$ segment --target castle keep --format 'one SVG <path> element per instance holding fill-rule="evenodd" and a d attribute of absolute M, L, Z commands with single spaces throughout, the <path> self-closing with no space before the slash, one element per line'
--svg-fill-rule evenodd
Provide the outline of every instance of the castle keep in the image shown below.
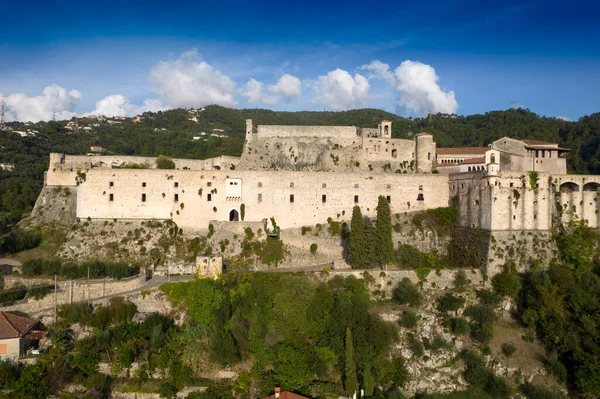
<path fill-rule="evenodd" d="M 383 120 L 377 128 L 361 128 L 353 126 L 255 126 L 249 119 L 246 124 L 246 141 L 241 158 L 224 156 L 205 160 L 174 159 L 175 169 L 157 169 L 155 158 L 116 156 L 74 156 L 52 153 L 45 181 L 46 187 L 70 187 L 76 191 L 76 217 L 84 219 L 171 219 L 187 232 L 202 231 L 213 221 L 238 221 L 257 222 L 273 217 L 282 229 L 322 223 L 328 219 L 349 221 L 353 205 L 359 205 L 366 216 L 375 217 L 378 195 L 386 196 L 394 214 L 447 206 L 454 201 L 459 210 L 459 221 L 462 226 L 490 231 L 548 231 L 552 226 L 553 217 L 559 215 L 565 220 L 575 217 L 587 220 L 591 227 L 600 227 L 597 196 L 600 185 L 600 176 L 582 176 L 566 175 L 566 150 L 553 143 L 503 138 L 484 148 L 437 148 L 432 136 L 425 133 L 415 134 L 412 140 L 392 139 L 392 123 Z"/>

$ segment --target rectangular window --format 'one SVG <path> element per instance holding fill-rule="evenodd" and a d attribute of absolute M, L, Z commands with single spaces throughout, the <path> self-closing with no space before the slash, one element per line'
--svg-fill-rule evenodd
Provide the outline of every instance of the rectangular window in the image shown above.
<path fill-rule="evenodd" d="M 207 187 L 211 187 L 212 186 L 212 182 L 207 182 Z"/>
<path fill-rule="evenodd" d="M 387 198 L 388 203 L 391 203 L 391 196 L 387 196 L 386 198 Z"/>
<path fill-rule="evenodd" d="M 357 183 L 355 183 L 354 186 L 354 188 L 359 188 L 359 184 Z"/>
<path fill-rule="evenodd" d="M 387 184 L 386 187 L 387 189 L 391 189 L 391 184 Z"/>
<path fill-rule="evenodd" d="M 423 190 L 423 185 L 419 185 L 419 190 Z"/>
<path fill-rule="evenodd" d="M 178 194 L 174 194 L 174 202 L 178 202 L 179 199 Z"/>
<path fill-rule="evenodd" d="M 258 202 L 261 203 L 262 201 L 262 193 L 259 193 L 258 196 Z"/>
<path fill-rule="evenodd" d="M 294 194 L 290 194 L 289 201 L 290 203 L 294 203 Z"/>
<path fill-rule="evenodd" d="M 294 182 L 290 182 L 290 188 L 294 188 Z"/>
<path fill-rule="evenodd" d="M 322 195 L 322 203 L 326 203 L 326 195 Z"/>
<path fill-rule="evenodd" d="M 114 194 L 110 193 L 112 194 L 109 194 L 109 201 L 114 201 Z"/>
<path fill-rule="evenodd" d="M 326 183 L 322 183 L 322 188 L 326 188 L 327 186 L 327 184 Z"/>
<path fill-rule="evenodd" d="M 146 195 L 147 194 L 143 193 L 141 199 L 142 202 L 146 202 Z"/>
<path fill-rule="evenodd" d="M 427 159 L 430 160 L 431 160 L 431 154 L 432 153 L 428 152 Z"/>
<path fill-rule="evenodd" d="M 263 186 L 262 183 L 263 182 L 258 182 L 258 186 L 259 188 Z"/>
<path fill-rule="evenodd" d="M 212 195 L 213 194 L 209 193 L 207 195 L 207 201 L 212 201 Z"/>
<path fill-rule="evenodd" d="M 109 187 L 113 187 L 114 186 L 114 182 L 110 181 L 109 183 Z"/>
<path fill-rule="evenodd" d="M 142 182 L 142 187 L 146 187 L 146 182 Z"/>
<path fill-rule="evenodd" d="M 175 188 L 179 187 L 179 183 L 178 182 L 174 182 L 174 186 Z"/>
<path fill-rule="evenodd" d="M 358 203 L 359 201 L 359 197 L 360 196 L 356 195 L 354 197 L 354 203 Z"/>

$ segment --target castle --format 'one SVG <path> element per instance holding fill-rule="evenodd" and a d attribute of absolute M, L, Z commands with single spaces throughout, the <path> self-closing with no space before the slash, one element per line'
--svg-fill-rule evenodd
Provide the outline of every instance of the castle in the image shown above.
<path fill-rule="evenodd" d="M 349 221 L 353 206 L 359 205 L 366 216 L 374 217 L 379 194 L 386 197 L 393 213 L 421 211 L 454 203 L 459 208 L 459 225 L 491 232 L 549 232 L 557 215 L 565 220 L 575 217 L 587 220 L 590 226 L 599 228 L 598 197 L 600 176 L 566 175 L 566 150 L 553 143 L 503 138 L 483 148 L 437 148 L 432 136 L 426 133 L 415 134 L 412 140 L 392 139 L 392 122 L 382 121 L 376 129 L 351 126 L 255 126 L 247 119 L 245 144 L 241 158 L 224 156 L 205 160 L 174 159 L 175 169 L 156 169 L 156 158 L 121 156 L 73 156 L 55 153 L 50 154 L 50 165 L 45 177 L 46 187 L 69 187 L 76 192 L 76 216 L 81 219 L 171 219 L 186 232 L 205 231 L 211 221 L 241 221 L 256 222 L 273 217 L 282 229 L 322 223 L 328 219 Z"/>

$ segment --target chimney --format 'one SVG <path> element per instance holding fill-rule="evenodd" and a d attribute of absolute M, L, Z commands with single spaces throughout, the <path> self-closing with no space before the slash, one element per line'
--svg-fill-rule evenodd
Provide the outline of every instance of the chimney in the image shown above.
<path fill-rule="evenodd" d="M 279 399 L 280 395 L 280 387 L 276 387 L 275 390 L 275 399 Z"/>

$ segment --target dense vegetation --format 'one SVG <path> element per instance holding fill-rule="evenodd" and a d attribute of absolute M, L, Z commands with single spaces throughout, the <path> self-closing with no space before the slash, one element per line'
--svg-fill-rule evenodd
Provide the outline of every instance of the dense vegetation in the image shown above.
<path fill-rule="evenodd" d="M 600 396 L 600 266 L 592 263 L 592 255 L 598 243 L 597 232 L 582 223 L 576 221 L 567 225 L 556 233 L 556 240 L 561 259 L 560 264 L 553 264 L 546 270 L 533 270 L 523 275 L 523 284 L 519 298 L 522 321 L 536 331 L 549 350 L 555 354 L 547 360 L 547 369 L 559 379 L 571 382 L 580 394 L 588 393 L 595 397 Z"/>
<path fill-rule="evenodd" d="M 190 320 L 189 328 L 193 328 L 201 339 L 185 352 L 191 368 L 197 367 L 207 356 L 223 366 L 251 361 L 252 366 L 248 373 L 239 377 L 235 387 L 240 393 L 252 391 L 251 397 L 264 396 L 272 392 L 273 386 L 281 386 L 283 390 L 295 391 L 312 397 L 332 393 L 341 394 L 358 386 L 372 391 L 379 390 L 377 397 L 396 390 L 404 384 L 406 376 L 402 358 L 387 356 L 391 343 L 397 339 L 393 325 L 386 323 L 369 311 L 371 302 L 363 281 L 352 277 L 344 279 L 336 277 L 327 283 L 313 284 L 303 275 L 268 273 L 258 273 L 220 281 L 198 280 L 190 283 L 166 284 L 162 288 L 175 303 L 184 302 Z"/>

